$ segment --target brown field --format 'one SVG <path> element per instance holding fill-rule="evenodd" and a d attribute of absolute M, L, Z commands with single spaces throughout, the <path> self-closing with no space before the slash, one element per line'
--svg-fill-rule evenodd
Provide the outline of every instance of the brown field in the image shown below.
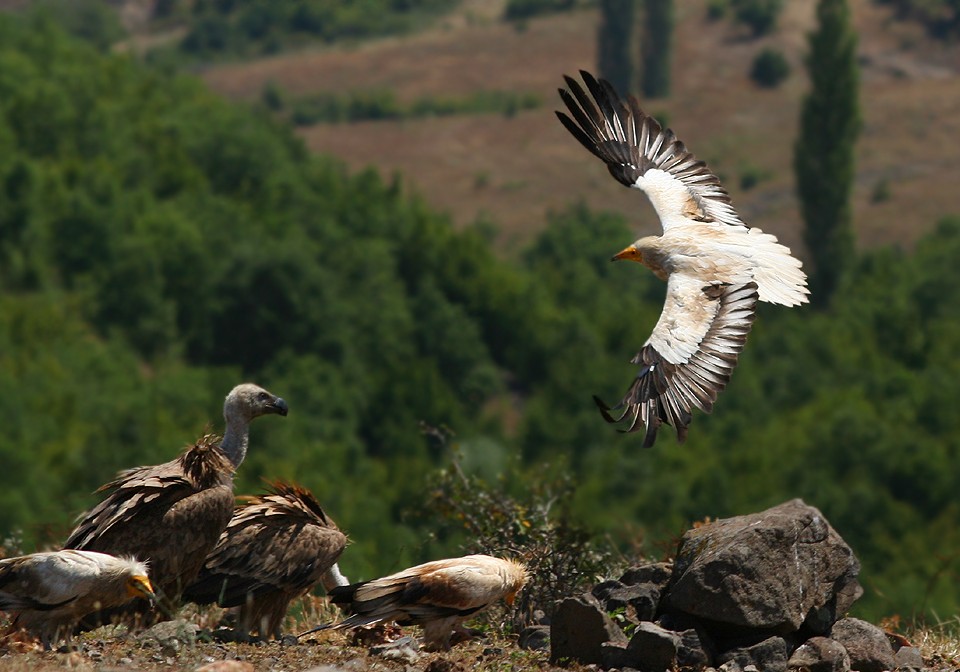
<path fill-rule="evenodd" d="M 481 89 L 537 93 L 544 105 L 509 118 L 496 114 L 316 126 L 300 130 L 311 149 L 340 156 L 353 169 L 375 164 L 384 174 L 401 173 L 408 187 L 462 225 L 485 215 L 499 227 L 503 250 L 516 250 L 545 225 L 545 214 L 582 198 L 592 207 L 618 211 L 637 221 L 638 230 L 654 230 L 655 216 L 639 196 L 610 180 L 602 164 L 584 151 L 554 119 L 560 75 L 594 67 L 598 14 L 595 8 L 535 19 L 520 29 L 497 20 L 501 3 L 468 0 L 456 14 L 422 34 L 355 45 L 323 48 L 205 69 L 202 76 L 215 89 L 235 99 L 254 99 L 271 79 L 295 96 L 320 91 L 391 89 L 403 102 L 425 94 L 455 96 Z M 787 244 L 800 248 L 800 219 L 794 194 L 791 161 L 802 97 L 808 87 L 802 63 L 807 33 L 814 25 L 813 0 L 789 2 L 776 36 L 753 41 L 729 21 L 707 23 L 703 0 L 679 2 L 671 98 L 645 103 L 656 114 L 665 113 L 682 139 L 722 177 L 745 221 L 779 235 Z M 864 127 L 858 149 L 858 175 L 854 197 L 855 222 L 862 245 L 911 242 L 946 214 L 960 212 L 960 61 L 960 46 L 943 46 L 926 37 L 918 26 L 891 21 L 888 10 L 868 0 L 851 1 L 859 31 Z M 752 84 L 747 74 L 754 55 L 768 44 L 783 48 L 794 68 L 790 78 L 777 90 L 763 90 Z M 747 192 L 739 187 L 745 169 L 767 176 Z M 890 198 L 874 204 L 871 197 L 879 181 L 887 180 Z"/>

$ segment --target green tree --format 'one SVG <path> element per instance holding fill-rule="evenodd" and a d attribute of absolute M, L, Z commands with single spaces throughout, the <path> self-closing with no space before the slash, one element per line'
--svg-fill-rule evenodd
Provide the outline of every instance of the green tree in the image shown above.
<path fill-rule="evenodd" d="M 850 197 L 854 176 L 854 151 L 861 124 L 858 96 L 859 72 L 856 60 L 856 35 L 851 25 L 847 0 L 820 0 L 817 7 L 818 29 L 809 38 L 810 51 L 806 61 L 813 88 L 803 102 L 800 133 L 794 150 L 794 165 L 801 208 L 805 225 L 804 238 L 812 260 L 811 287 L 813 303 L 823 306 L 829 301 L 843 274 L 854 260 L 854 234 L 852 229 Z"/>
<path fill-rule="evenodd" d="M 598 38 L 598 69 L 601 76 L 610 82 L 622 95 L 636 90 L 634 85 L 636 73 L 633 51 L 636 0 L 600 0 L 601 16 Z"/>
<path fill-rule="evenodd" d="M 644 96 L 651 98 L 665 98 L 670 92 L 673 32 L 675 20 L 673 0 L 644 0 L 645 13 L 643 34 L 641 40 L 641 61 L 642 75 L 641 86 Z"/>

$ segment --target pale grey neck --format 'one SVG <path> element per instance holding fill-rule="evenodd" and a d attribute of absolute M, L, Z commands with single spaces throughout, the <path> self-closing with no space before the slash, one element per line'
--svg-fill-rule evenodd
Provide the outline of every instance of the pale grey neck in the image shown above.
<path fill-rule="evenodd" d="M 249 422 L 242 418 L 235 418 L 225 417 L 226 423 L 226 427 L 224 435 L 220 445 L 221 452 L 230 460 L 234 468 L 238 468 L 245 458 L 247 452 L 249 440 Z"/>

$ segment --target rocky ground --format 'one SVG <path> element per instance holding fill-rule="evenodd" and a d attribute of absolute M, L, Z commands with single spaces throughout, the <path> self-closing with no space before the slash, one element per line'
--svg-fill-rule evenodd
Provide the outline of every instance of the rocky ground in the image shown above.
<path fill-rule="evenodd" d="M 858 582 L 859 564 L 852 551 L 817 509 L 797 499 L 758 513 L 700 524 L 683 535 L 674 560 L 630 568 L 618 578 L 597 583 L 590 591 L 557 601 L 550 619 L 545 616 L 513 637 L 501 636 L 498 626 L 441 654 L 419 650 L 415 630 L 390 625 L 349 633 L 324 631 L 298 640 L 290 635 L 278 642 L 237 642 L 228 629 L 215 627 L 219 614 L 185 610 L 181 620 L 164 622 L 135 635 L 120 628 L 103 628 L 80 637 L 76 651 L 43 652 L 32 642 L 8 641 L 0 647 L 0 672 L 70 668 L 101 671 L 130 669 L 217 672 L 317 672 L 381 670 L 452 672 L 471 670 L 511 671 L 566 669 L 717 672 L 881 672 L 885 670 L 960 671 L 960 650 L 955 627 L 917 631 L 906 636 L 845 615 L 863 591 Z M 329 622 L 335 617 L 319 599 L 302 613 L 308 623 Z"/>

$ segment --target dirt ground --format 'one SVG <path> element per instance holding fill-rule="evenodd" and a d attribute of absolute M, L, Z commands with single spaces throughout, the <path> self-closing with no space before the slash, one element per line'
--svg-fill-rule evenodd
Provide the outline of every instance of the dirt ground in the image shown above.
<path fill-rule="evenodd" d="M 657 219 L 642 197 L 612 181 L 603 166 L 570 137 L 554 117 L 562 75 L 594 68 L 599 13 L 591 8 L 531 20 L 518 27 L 498 20 L 497 4 L 473 0 L 435 28 L 414 36 L 323 48 L 207 68 L 201 74 L 213 89 L 238 100 L 254 100 L 271 80 L 295 97 L 313 92 L 391 90 L 401 102 L 427 95 L 457 96 L 483 89 L 537 94 L 543 106 L 507 117 L 493 114 L 315 126 L 299 130 L 311 149 L 340 156 L 352 169 L 372 165 L 388 175 L 399 171 L 407 186 L 462 226 L 484 216 L 500 228 L 500 248 L 509 253 L 530 240 L 545 224 L 546 215 L 582 198 L 592 207 L 617 211 L 636 222 L 637 231 L 654 232 Z M 643 103 L 653 113 L 666 116 L 679 137 L 722 178 L 743 218 L 800 250 L 800 220 L 793 184 L 792 159 L 801 101 L 808 87 L 803 64 L 807 34 L 814 27 L 813 0 L 787 3 L 777 34 L 755 41 L 730 21 L 707 22 L 704 0 L 678 3 L 672 96 Z M 863 130 L 858 147 L 854 221 L 863 245 L 911 243 L 944 215 L 960 211 L 954 185 L 960 180 L 960 101 L 960 45 L 945 45 L 928 38 L 918 25 L 892 21 L 889 7 L 867 0 L 850 1 L 860 36 Z M 760 89 L 748 77 L 753 57 L 767 45 L 783 49 L 793 73 L 778 89 Z M 755 187 L 742 181 L 757 177 Z"/>

